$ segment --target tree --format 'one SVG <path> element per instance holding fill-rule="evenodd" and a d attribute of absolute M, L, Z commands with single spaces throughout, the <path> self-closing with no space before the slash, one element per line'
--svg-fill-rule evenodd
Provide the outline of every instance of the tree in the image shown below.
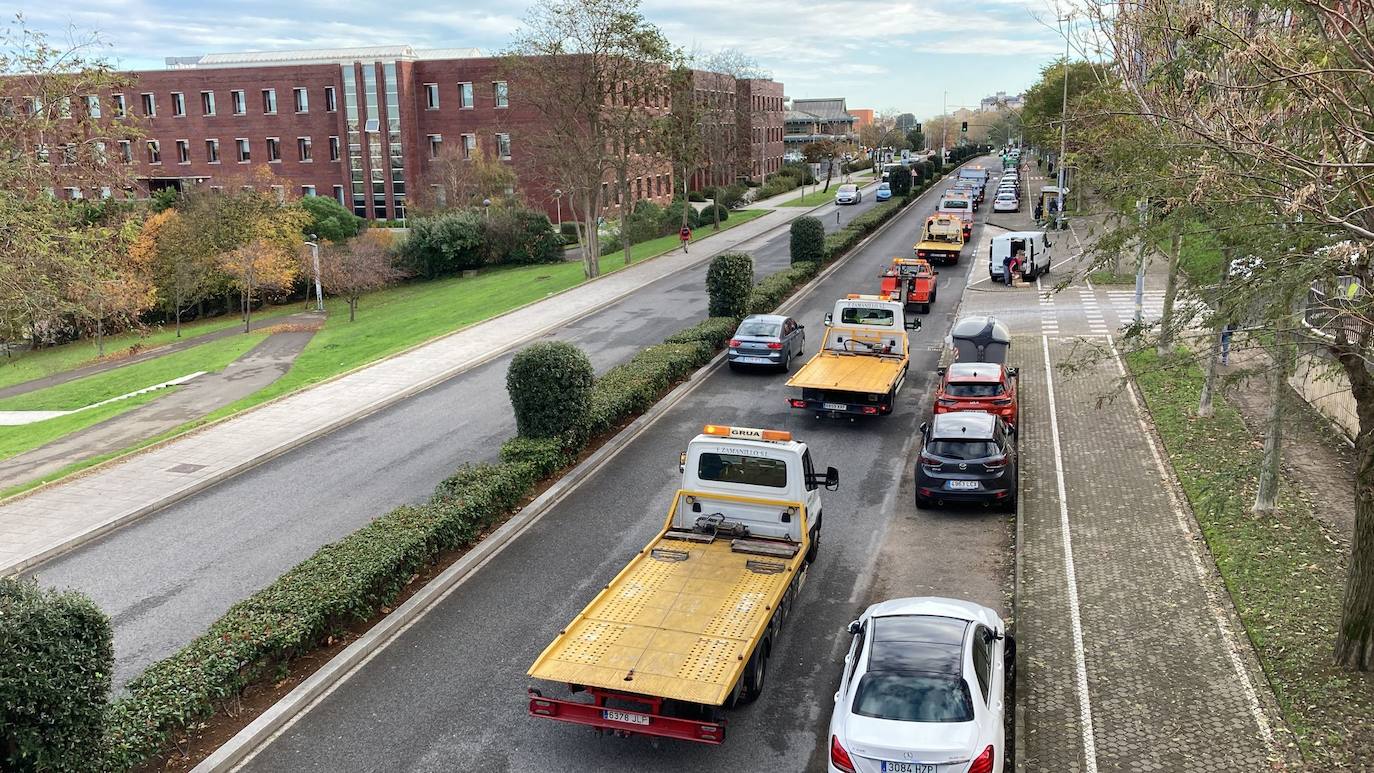
<path fill-rule="evenodd" d="M 913 128 L 906 132 L 905 138 L 908 146 L 912 151 L 919 151 L 924 149 L 925 140 L 921 129 Z"/>
<path fill-rule="evenodd" d="M 359 299 L 366 293 L 389 285 L 404 277 L 405 273 L 394 265 L 392 238 L 390 233 L 370 229 L 361 236 L 343 243 L 328 242 L 321 245 L 320 256 L 320 278 L 325 291 L 343 298 L 349 304 L 349 322 L 355 321 Z"/>
<path fill-rule="evenodd" d="M 358 235 L 366 226 L 366 220 L 353 214 L 332 197 L 316 196 L 305 196 L 300 199 L 300 206 L 310 218 L 303 229 L 306 236 L 314 235 L 318 239 L 334 242 L 340 242 Z"/>
<path fill-rule="evenodd" d="M 177 338 L 181 336 L 182 315 L 194 304 L 200 302 L 211 288 L 216 273 L 214 261 L 196 248 L 197 236 L 191 233 L 185 221 L 175 209 L 166 209 L 151 216 L 145 221 L 132 252 L 147 253 L 159 307 L 174 317 Z"/>
<path fill-rule="evenodd" d="M 518 180 L 514 167 L 498 158 L 480 138 L 470 153 L 461 146 L 446 143 L 442 145 L 436 158 L 432 160 L 423 185 L 416 193 L 420 212 L 434 212 L 450 208 L 484 208 L 484 202 L 489 201 L 498 206 L 512 206 L 519 202 L 516 195 Z"/>
<path fill-rule="evenodd" d="M 912 177 L 910 172 L 906 167 L 897 166 L 890 174 L 889 181 L 891 190 L 894 197 L 904 198 L 910 194 L 912 186 Z"/>
<path fill-rule="evenodd" d="M 802 148 L 803 155 L 808 163 L 825 163 L 827 167 L 824 190 L 828 192 L 839 151 L 839 145 L 835 140 L 823 139 L 809 143 Z"/>
<path fill-rule="evenodd" d="M 741 81 L 771 79 L 771 73 L 761 66 L 755 57 L 737 48 L 727 47 L 700 59 L 700 67 L 708 72 L 727 76 L 733 80 L 736 93 L 734 104 L 725 104 L 716 119 L 718 126 L 712 141 L 718 144 L 716 163 L 729 171 L 712 182 L 717 191 L 727 183 L 733 183 L 742 176 L 752 179 L 755 166 L 753 154 L 755 126 L 761 116 L 767 115 L 767 110 L 756 106 L 756 100 L 741 98 L 738 93 Z M 757 168 L 761 176 L 766 176 L 766 164 L 759 158 Z M 720 219 L 712 216 L 713 228 L 719 231 Z M 748 128 L 741 134 L 741 124 Z"/>
<path fill-rule="evenodd" d="M 656 61 L 665 66 L 662 35 L 639 14 L 639 0 L 540 0 L 532 6 L 503 63 L 512 88 L 531 109 L 543 117 L 521 135 L 531 157 L 555 185 L 569 195 L 583 255 L 584 272 L 589 278 L 599 275 L 600 236 L 598 220 L 606 204 L 603 184 L 613 172 L 612 149 L 616 117 L 625 114 L 614 106 L 630 73 L 641 71 L 640 61 Z"/>
<path fill-rule="evenodd" d="M 684 61 L 680 61 L 668 71 L 668 87 L 671 109 L 658 117 L 654 134 L 659 150 L 672 161 L 677 180 L 685 185 L 695 170 L 701 165 L 704 154 L 704 136 L 700 129 L 702 106 L 694 96 L 695 74 L 691 66 Z M 684 206 L 681 213 L 681 227 L 688 227 L 688 207 Z"/>
<path fill-rule="evenodd" d="M 616 180 L 618 209 L 622 238 L 626 230 L 634 201 L 630 185 L 631 179 L 650 174 L 659 167 L 661 160 L 655 134 L 661 116 L 670 110 L 670 76 L 677 54 L 659 30 L 651 25 L 643 25 L 636 37 L 636 56 L 618 62 L 618 75 L 622 80 L 608 105 L 603 108 L 604 119 L 611 141 L 611 152 L 608 161 Z M 624 264 L 629 266 L 633 248 L 629 239 L 621 238 Z"/>

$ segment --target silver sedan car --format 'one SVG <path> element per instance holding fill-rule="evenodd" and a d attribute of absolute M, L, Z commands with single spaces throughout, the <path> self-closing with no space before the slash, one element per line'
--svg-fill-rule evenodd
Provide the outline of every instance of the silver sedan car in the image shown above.
<path fill-rule="evenodd" d="M 769 366 L 789 370 L 793 359 L 803 354 L 805 327 L 792 318 L 780 315 L 750 315 L 743 320 L 729 343 L 727 361 L 732 370 L 740 370 L 747 366 Z"/>

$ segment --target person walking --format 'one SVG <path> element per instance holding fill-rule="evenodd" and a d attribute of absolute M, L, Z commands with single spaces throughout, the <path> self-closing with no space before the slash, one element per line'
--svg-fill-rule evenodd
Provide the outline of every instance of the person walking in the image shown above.
<path fill-rule="evenodd" d="M 679 231 L 679 236 L 683 252 L 688 253 L 688 246 L 691 239 L 692 232 L 689 226 L 684 224 Z"/>
<path fill-rule="evenodd" d="M 1222 329 L 1220 335 L 1220 345 L 1221 349 L 1220 356 L 1220 362 L 1224 367 L 1228 364 L 1233 328 L 1231 324 L 1227 322 Z"/>

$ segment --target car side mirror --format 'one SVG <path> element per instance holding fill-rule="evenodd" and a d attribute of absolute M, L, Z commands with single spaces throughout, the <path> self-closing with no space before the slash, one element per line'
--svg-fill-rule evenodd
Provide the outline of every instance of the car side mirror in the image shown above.
<path fill-rule="evenodd" d="M 831 466 L 826 468 L 824 483 L 826 490 L 833 491 L 837 490 L 839 485 L 839 472 L 835 467 Z"/>
<path fill-rule="evenodd" d="M 854 620 L 849 623 L 846 629 L 850 635 L 857 635 L 861 632 L 862 628 L 861 622 L 858 620 Z"/>
<path fill-rule="evenodd" d="M 920 319 L 906 320 L 904 326 L 906 330 L 919 331 L 922 327 L 922 323 Z"/>
<path fill-rule="evenodd" d="M 679 472 L 681 473 L 685 472 L 685 467 L 687 459 L 687 453 L 684 451 L 680 452 L 679 463 Z"/>
<path fill-rule="evenodd" d="M 943 377 L 947 372 L 947 368 L 942 366 L 937 368 L 936 374 Z"/>
<path fill-rule="evenodd" d="M 824 318 L 824 324 L 827 326 L 831 326 L 832 322 L 832 313 L 827 312 Z"/>
<path fill-rule="evenodd" d="M 797 329 L 800 330 L 805 330 L 805 325 L 800 323 L 797 324 Z"/>
<path fill-rule="evenodd" d="M 929 423 L 924 422 L 919 425 L 919 431 L 923 437 L 929 434 Z"/>
<path fill-rule="evenodd" d="M 1006 369 L 1006 371 L 1008 376 L 1015 377 L 1019 377 L 1019 367 L 1010 367 Z"/>

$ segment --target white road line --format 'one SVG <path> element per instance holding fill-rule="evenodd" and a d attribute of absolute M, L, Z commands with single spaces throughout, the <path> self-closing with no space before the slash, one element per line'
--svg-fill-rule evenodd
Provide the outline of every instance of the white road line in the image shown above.
<path fill-rule="evenodd" d="M 1076 683 L 1079 696 L 1079 708 L 1082 721 L 1082 735 L 1085 764 L 1084 773 L 1097 773 L 1095 740 L 1087 677 L 1081 618 L 1069 520 L 1062 448 L 1059 432 L 1048 337 L 1042 335 L 1044 366 L 1049 404 L 1052 442 L 1055 458 L 1055 468 L 1067 589 L 1070 603 L 1070 615 L 1076 671 Z"/>
<path fill-rule="evenodd" d="M 1165 490 L 1169 499 L 1200 584 L 1207 596 L 1219 634 L 1226 646 L 1227 655 L 1242 687 L 1252 717 L 1271 752 L 1277 753 L 1276 740 L 1266 715 L 1261 707 L 1257 691 L 1251 679 L 1250 671 L 1244 666 L 1240 653 L 1241 645 L 1229 624 L 1223 601 L 1218 598 L 1204 565 L 1183 508 L 1150 426 L 1145 421 L 1145 414 L 1132 381 L 1125 389 Z M 1118 371 L 1123 379 L 1128 379 L 1126 368 L 1112 337 L 1108 336 L 1107 341 Z"/>

